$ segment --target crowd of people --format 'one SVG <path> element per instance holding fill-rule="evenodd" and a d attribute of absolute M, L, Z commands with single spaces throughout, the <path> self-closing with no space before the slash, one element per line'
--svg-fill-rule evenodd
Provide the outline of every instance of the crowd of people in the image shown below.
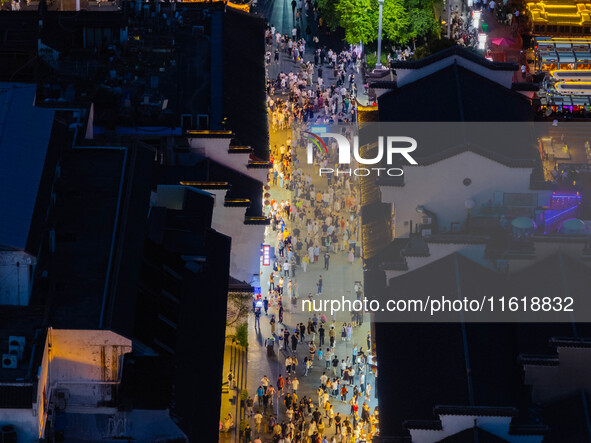
<path fill-rule="evenodd" d="M 256 400 L 249 396 L 246 400 L 246 416 L 253 422 L 253 426 L 247 425 L 245 436 L 249 439 L 267 433 L 273 434 L 273 442 L 305 442 L 328 441 L 328 435 L 332 433 L 331 442 L 357 442 L 368 441 L 375 432 L 379 421 L 379 413 L 377 407 L 372 410 L 368 404 L 371 398 L 371 384 L 366 382 L 365 369 L 372 366 L 372 355 L 355 346 L 352 355 L 340 360 L 331 348 L 326 348 L 326 355 L 319 349 L 317 358 L 305 358 L 306 368 L 304 373 L 306 377 L 308 369 L 314 367 L 314 360 L 323 371 L 319 377 L 316 398 L 304 395 L 300 398 L 298 394 L 300 383 L 296 374 L 298 364 L 297 355 L 289 355 L 285 360 L 286 377 L 280 374 L 274 387 L 269 378 L 264 375 L 256 392 Z M 275 401 L 280 402 L 285 411 L 285 419 L 279 421 L 273 411 Z M 337 402 L 349 404 L 349 415 L 334 411 L 334 407 Z M 300 323 L 303 333 L 297 340 L 305 341 L 306 327 Z M 354 384 L 357 378 L 360 385 Z"/>
<path fill-rule="evenodd" d="M 267 31 L 267 50 L 266 54 L 267 72 L 267 104 L 271 130 L 276 131 L 291 127 L 294 123 L 319 122 L 323 124 L 356 121 L 356 105 L 357 89 L 356 78 L 359 77 L 360 59 L 356 48 L 350 47 L 338 52 L 316 44 L 313 59 L 305 60 L 306 43 L 305 39 L 292 38 L 275 31 L 274 25 L 269 25 Z M 289 58 L 293 69 L 288 72 L 279 71 L 277 75 L 269 76 L 269 67 L 281 62 L 281 54 Z"/>
<path fill-rule="evenodd" d="M 456 4 L 451 14 L 451 38 L 456 41 L 458 45 L 466 47 L 476 48 L 478 44 L 478 38 L 479 30 L 472 25 L 472 21 L 470 15 L 464 16 L 461 11 Z"/>
<path fill-rule="evenodd" d="M 245 432 L 246 441 L 255 441 L 266 433 L 271 434 L 273 442 L 367 442 L 376 431 L 379 417 L 377 407 L 372 410 L 368 404 L 372 399 L 372 383 L 377 375 L 377 363 L 371 352 L 371 336 L 367 334 L 366 347 L 353 343 L 353 330 L 360 325 L 354 315 L 350 322 L 339 324 L 322 314 L 313 313 L 306 324 L 302 321 L 291 328 L 283 323 L 283 300 L 290 300 L 294 306 L 299 298 L 297 278 L 300 272 L 329 271 L 331 258 L 336 254 L 345 254 L 349 263 L 354 263 L 358 234 L 358 188 L 354 178 L 344 173 L 334 177 L 312 179 L 317 167 L 300 165 L 297 153 L 306 151 L 304 144 L 293 144 L 288 137 L 283 145 L 272 147 L 273 170 L 269 174 L 269 185 L 290 190 L 291 200 L 276 201 L 272 198 L 266 202 L 265 209 L 271 220 L 269 236 L 275 241 L 275 260 L 267 282 L 267 296 L 255 298 L 253 306 L 259 330 L 261 317 L 268 318 L 274 341 L 265 343 L 281 349 L 284 356 L 285 377 L 281 373 L 274 384 L 264 375 L 254 397 L 246 399 L 246 414 L 249 423 Z M 311 395 L 299 397 L 300 382 L 299 377 L 319 377 L 315 399 Z M 316 165 L 333 164 L 337 161 L 335 145 L 331 145 L 328 152 L 321 155 L 317 152 L 314 161 Z M 321 297 L 326 291 L 322 275 L 319 273 L 315 292 L 307 294 L 309 298 Z M 336 348 L 341 341 L 353 346 L 350 355 L 338 355 Z M 335 411 L 335 405 L 347 405 L 348 415 Z M 352 292 L 361 298 L 361 288 L 357 282 Z M 302 141 L 297 132 L 306 128 L 293 130 L 294 140 Z M 280 420 L 275 412 L 280 408 Z"/>
<path fill-rule="evenodd" d="M 272 269 L 261 283 L 261 293 L 253 298 L 254 325 L 257 332 L 270 330 L 271 334 L 264 342 L 269 358 L 276 359 L 282 373 L 272 381 L 263 373 L 258 388 L 245 400 L 246 416 L 241 435 L 245 442 L 312 443 L 336 442 L 341 443 L 370 441 L 377 429 L 379 418 L 373 389 L 377 375 L 377 361 L 371 351 L 371 336 L 360 330 L 363 316 L 355 313 L 347 322 L 336 322 L 336 315 L 329 319 L 324 313 L 310 312 L 309 321 L 297 320 L 297 300 L 321 298 L 332 291 L 323 283 L 338 255 L 352 266 L 360 255 L 359 196 L 357 178 L 345 173 L 324 177 L 318 176 L 318 167 L 337 164 L 336 144 L 332 144 L 324 154 L 314 153 L 314 166 L 299 160 L 297 153 L 307 149 L 300 135 L 305 125 L 320 123 L 328 125 L 356 121 L 356 101 L 360 64 L 359 51 L 353 46 L 336 52 L 321 44 L 306 26 L 306 39 L 301 34 L 303 8 L 320 23 L 315 3 L 294 1 L 292 5 L 296 25 L 289 36 L 281 33 L 270 23 L 266 32 L 267 98 L 270 132 L 292 129 L 289 135 L 270 147 L 273 169 L 269 172 L 264 204 L 264 212 L 271 220 L 266 236 L 274 248 Z M 361 284 L 357 281 L 350 292 L 362 296 Z M 292 314 L 284 318 L 284 311 Z"/>

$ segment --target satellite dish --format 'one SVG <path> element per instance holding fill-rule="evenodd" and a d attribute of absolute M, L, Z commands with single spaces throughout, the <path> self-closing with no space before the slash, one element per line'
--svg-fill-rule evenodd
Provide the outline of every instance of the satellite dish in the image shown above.
<path fill-rule="evenodd" d="M 465 201 L 465 207 L 469 209 L 471 209 L 475 207 L 476 205 L 475 201 L 473 199 L 469 199 Z"/>

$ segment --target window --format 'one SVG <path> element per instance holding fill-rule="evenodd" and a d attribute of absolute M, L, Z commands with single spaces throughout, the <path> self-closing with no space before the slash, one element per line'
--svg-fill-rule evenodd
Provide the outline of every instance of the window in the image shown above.
<path fill-rule="evenodd" d="M 193 128 L 192 119 L 192 115 L 190 114 L 182 114 L 181 117 L 181 126 L 184 132 L 185 131 L 190 130 Z"/>
<path fill-rule="evenodd" d="M 559 28 L 559 32 L 562 33 L 569 33 L 570 29 L 570 26 L 560 26 Z"/>
<path fill-rule="evenodd" d="M 197 125 L 198 129 L 202 130 L 206 130 L 209 129 L 209 116 L 205 114 L 198 114 L 197 117 Z"/>

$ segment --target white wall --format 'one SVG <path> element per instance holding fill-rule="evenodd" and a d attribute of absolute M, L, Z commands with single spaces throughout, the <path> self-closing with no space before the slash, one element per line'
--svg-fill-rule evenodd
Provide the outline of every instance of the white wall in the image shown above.
<path fill-rule="evenodd" d="M 36 258 L 22 251 L 0 251 L 0 305 L 17 305 L 24 306 L 28 305 L 32 284 L 30 277 L 32 274 L 32 268 L 36 262 Z"/>
<path fill-rule="evenodd" d="M 265 225 L 245 225 L 244 220 L 246 208 L 240 207 L 225 207 L 223 204 L 224 199 L 216 199 L 216 205 L 214 209 L 212 228 L 219 232 L 231 237 L 230 271 L 230 275 L 235 278 L 250 283 L 253 274 L 260 274 L 260 253 L 261 245 L 264 240 Z"/>
<path fill-rule="evenodd" d="M 195 137 L 193 139 L 189 133 L 188 138 L 189 145 L 194 149 L 199 151 L 204 150 L 204 155 L 213 160 L 219 163 L 262 182 L 266 182 L 267 169 L 247 168 L 246 166 L 249 160 L 249 154 L 228 153 L 231 138 L 211 138 Z"/>
<path fill-rule="evenodd" d="M 434 443 L 465 430 L 474 427 L 475 420 L 477 420 L 477 426 L 484 430 L 500 437 L 510 442 L 519 443 L 541 443 L 543 436 L 539 435 L 528 436 L 518 435 L 509 435 L 509 425 L 511 421 L 511 417 L 466 416 L 449 415 L 441 415 L 440 419 L 442 423 L 442 430 L 437 431 L 429 430 L 410 430 L 412 443 Z"/>
<path fill-rule="evenodd" d="M 214 207 L 212 219 L 212 228 L 218 232 L 231 237 L 230 275 L 239 280 L 249 283 L 253 275 L 260 273 L 259 261 L 261 244 L 264 240 L 265 225 L 244 225 L 246 208 L 240 207 L 224 206 L 227 189 L 207 189 L 203 191 L 211 194 L 214 198 Z M 165 206 L 172 209 L 183 209 L 185 187 L 179 186 L 159 186 L 156 204 Z"/>
<path fill-rule="evenodd" d="M 215 205 L 212 224 L 213 229 L 232 238 L 230 269 L 230 275 L 239 280 L 249 283 L 253 275 L 260 273 L 259 261 L 260 255 L 260 247 L 264 240 L 264 225 L 245 225 L 244 220 L 246 208 L 240 207 L 224 207 L 226 190 L 206 190 L 215 196 Z M 261 199 L 263 191 L 263 185 L 266 181 L 268 169 L 247 168 L 249 154 L 228 153 L 231 138 L 207 138 L 197 137 L 193 138 L 189 135 L 188 141 L 191 147 L 196 150 L 204 150 L 205 156 L 238 172 L 257 180 L 261 183 Z"/>
<path fill-rule="evenodd" d="M 56 385 L 67 389 L 70 393 L 70 404 L 96 405 L 98 401 L 110 400 L 111 387 L 94 383 L 98 381 L 117 381 L 120 361 L 120 356 L 132 351 L 132 341 L 111 331 L 95 330 L 72 330 L 54 329 L 49 331 L 51 347 L 50 354 L 49 384 L 52 388 Z M 85 381 L 90 383 L 79 383 Z"/>
<path fill-rule="evenodd" d="M 514 71 L 510 71 L 492 70 L 457 55 L 453 55 L 442 60 L 430 64 L 420 69 L 396 69 L 398 87 L 400 87 L 436 72 L 455 63 L 477 74 L 502 85 L 507 88 L 511 87 L 513 75 Z"/>
<path fill-rule="evenodd" d="M 467 214 L 465 203 L 468 199 L 474 200 L 477 206 L 494 199 L 494 191 L 520 193 L 532 193 L 529 188 L 531 168 L 510 168 L 472 152 L 468 151 L 428 166 L 404 166 L 404 187 L 381 186 L 382 202 L 395 203 L 395 234 L 397 238 L 408 237 L 410 226 L 403 223 L 412 220 L 414 225 L 421 220 L 422 216 L 416 212 L 416 207 L 421 204 L 438 216 L 439 227 L 449 227 L 452 222 L 464 224 Z M 537 192 L 540 204 L 548 199 L 549 191 Z M 463 184 L 464 178 L 469 178 L 473 181 L 468 187 Z"/>
<path fill-rule="evenodd" d="M 37 422 L 36 417 L 33 416 L 33 411 L 30 409 L 0 409 L 0 426 L 9 425 L 9 424 L 14 426 L 17 433 L 18 442 L 22 442 L 31 443 L 39 441 Z"/>
<path fill-rule="evenodd" d="M 101 330 L 77 330 L 51 329 L 51 363 L 50 376 L 52 382 L 64 380 L 70 381 L 79 380 L 99 380 L 108 381 L 116 380 L 120 356 L 132 350 L 132 341 L 111 331 Z"/>
<path fill-rule="evenodd" d="M 215 203 L 213 215 L 212 228 L 219 232 L 231 237 L 230 270 L 230 276 L 250 284 L 253 274 L 260 274 L 260 251 L 264 238 L 265 225 L 245 225 L 244 222 L 246 208 L 242 207 L 228 207 L 224 206 L 226 190 L 207 190 L 215 196 Z"/>
<path fill-rule="evenodd" d="M 572 396 L 582 391 L 590 392 L 591 388 L 591 375 L 588 370 L 591 365 L 591 349 L 582 347 L 558 347 L 559 366 L 533 365 L 524 365 L 524 384 L 532 386 L 532 400 L 543 405 L 554 402 L 558 400 Z"/>

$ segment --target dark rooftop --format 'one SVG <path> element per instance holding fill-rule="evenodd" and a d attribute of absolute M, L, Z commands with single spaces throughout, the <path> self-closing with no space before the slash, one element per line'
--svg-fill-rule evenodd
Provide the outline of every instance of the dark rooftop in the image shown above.
<path fill-rule="evenodd" d="M 468 415 L 502 417 L 516 417 L 518 412 L 515 408 L 509 407 L 499 407 L 477 406 L 454 406 L 446 405 L 444 406 L 436 406 L 433 410 L 434 415 L 455 415 L 464 416 Z"/>
<path fill-rule="evenodd" d="M 172 185 L 185 184 L 202 189 L 228 189 L 226 199 L 233 200 L 235 206 L 246 206 L 246 216 L 262 216 L 261 188 L 262 183 L 245 174 L 239 172 L 213 160 L 197 153 L 184 154 L 176 153 L 174 165 L 167 165 L 160 168 L 158 182 Z M 184 158 L 183 165 L 179 160 L 181 154 Z M 239 200 L 241 204 L 236 204 Z M 247 204 L 244 200 L 248 200 Z"/>
<path fill-rule="evenodd" d="M 533 121 L 533 113 L 530 102 L 521 94 L 473 72 L 457 64 L 453 64 L 425 77 L 388 92 L 378 98 L 379 110 L 379 118 L 380 122 L 393 121 L 409 122 L 416 121 L 447 122 L 472 121 L 476 122 L 505 121 Z M 413 63 L 426 63 L 424 62 L 409 62 Z M 423 106 L 417 106 L 418 102 Z"/>
<path fill-rule="evenodd" d="M 52 222 L 55 227 L 56 242 L 55 251 L 45 266 L 52 284 L 49 288 L 36 287 L 38 300 L 47 300 L 48 311 L 46 315 L 52 327 L 72 329 L 108 328 L 129 337 L 131 330 L 135 281 L 139 272 L 137 256 L 143 243 L 145 226 L 149 200 L 149 168 L 153 155 L 141 147 L 129 147 L 127 153 L 122 149 L 77 148 L 65 153 L 61 162 L 61 176 L 55 188 L 57 197 Z"/>
<path fill-rule="evenodd" d="M 381 414 L 393 418 L 381 424 L 382 435 L 407 435 L 402 426 L 403 420 L 433 420 L 433 407 L 439 404 L 454 404 L 459 406 L 434 408 L 437 413 L 466 414 L 474 407 L 482 407 L 485 414 L 499 414 L 497 407 L 510 407 L 520 411 L 513 424 L 537 424 L 528 422 L 529 393 L 522 383 L 522 362 L 519 355 L 536 354 L 533 364 L 541 362 L 554 364 L 555 346 L 588 346 L 587 339 L 550 338 L 555 337 L 591 337 L 591 323 L 572 323 L 425 324 L 375 323 L 375 333 L 380 371 L 389 375 L 377 379 Z M 383 295 L 387 297 L 423 294 L 432 294 L 456 297 L 460 288 L 462 296 L 495 294 L 520 295 L 526 290 L 539 296 L 563 294 L 566 288 L 575 299 L 586 296 L 591 285 L 591 276 L 581 261 L 559 254 L 555 254 L 511 275 L 508 280 L 504 276 L 485 268 L 458 254 L 454 254 L 393 279 Z M 515 416 L 514 409 L 506 409 L 511 416 Z M 395 398 L 405 401 L 391 401 Z"/>
<path fill-rule="evenodd" d="M 459 56 L 465 59 L 478 64 L 492 70 L 502 70 L 515 71 L 518 69 L 518 65 L 514 63 L 493 62 L 473 52 L 456 45 L 455 45 L 416 61 L 394 61 L 390 63 L 390 67 L 394 69 L 418 69 L 429 65 L 433 63 L 444 59 L 451 56 Z"/>
<path fill-rule="evenodd" d="M 591 420 L 590 408 L 591 402 L 591 397 L 589 393 L 582 392 L 579 394 L 556 402 L 548 406 L 543 409 L 543 420 L 549 427 L 549 431 L 545 437 L 544 442 L 551 443 L 573 442 L 582 443 L 586 443 L 591 442 L 591 430 L 589 424 Z"/>
<path fill-rule="evenodd" d="M 489 432 L 478 427 L 466 429 L 458 433 L 451 436 L 447 437 L 440 441 L 442 443 L 505 443 L 508 441 Z"/>

